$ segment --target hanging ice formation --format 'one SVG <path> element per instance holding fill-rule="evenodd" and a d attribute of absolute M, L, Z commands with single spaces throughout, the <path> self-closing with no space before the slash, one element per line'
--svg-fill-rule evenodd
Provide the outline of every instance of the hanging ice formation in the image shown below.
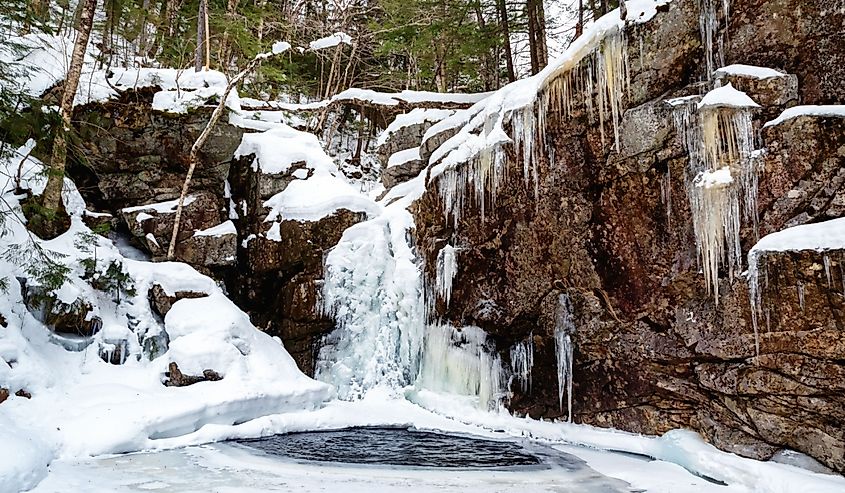
<path fill-rule="evenodd" d="M 485 409 L 496 409 L 502 401 L 505 395 L 502 384 L 505 380 L 501 360 L 484 331 L 477 327 L 465 327 L 457 329 L 449 325 L 432 325 L 427 328 L 425 338 L 425 349 L 419 376 L 415 387 L 476 398 L 478 406 Z"/>
<path fill-rule="evenodd" d="M 573 348 L 571 340 L 571 335 L 575 330 L 571 301 L 568 294 L 559 294 L 558 303 L 556 310 L 556 323 L 554 332 L 557 368 L 558 392 L 560 410 L 563 411 L 563 404 L 564 394 L 567 398 L 567 421 L 572 423 L 572 406 L 573 398 L 572 394 L 573 380 Z"/>
<path fill-rule="evenodd" d="M 669 101 L 672 106 L 677 134 L 689 157 L 685 183 L 691 210 L 697 250 L 708 291 L 713 293 L 718 305 L 718 277 L 720 265 L 727 267 L 730 277 L 741 268 L 740 230 L 742 218 L 752 222 L 755 228 L 757 223 L 757 160 L 753 151 L 753 132 L 751 110 L 759 106 L 746 95 L 729 84 L 709 92 L 698 102 L 698 96 L 682 98 Z"/>
<path fill-rule="evenodd" d="M 436 180 L 447 220 L 451 218 L 456 227 L 466 206 L 475 204 L 484 220 L 489 208 L 495 207 L 497 190 L 506 177 L 508 160 L 506 146 L 512 144 L 514 153 L 522 161 L 524 182 L 527 188 L 533 187 L 535 198 L 539 195 L 539 163 L 544 159 L 553 165 L 553 150 L 546 142 L 546 115 L 553 112 L 568 118 L 583 106 L 591 119 L 597 120 L 603 142 L 608 122 L 612 126 L 615 145 L 619 147 L 619 124 L 623 110 L 623 100 L 629 84 L 627 49 L 623 23 L 618 22 L 618 13 L 616 19 L 602 18 L 599 26 L 555 66 L 551 66 L 536 76 L 508 85 L 478 107 L 468 110 L 472 116 L 466 124 L 433 155 L 430 162 L 438 164 L 432 169 L 431 178 Z M 504 129 L 508 124 L 511 130 L 511 136 Z"/>
<path fill-rule="evenodd" d="M 322 294 L 322 310 L 336 321 L 336 329 L 325 338 L 319 353 L 315 375 L 319 379 L 335 385 L 341 398 L 350 399 L 361 398 L 371 387 L 382 386 L 396 391 L 413 382 L 418 372 L 425 326 L 424 304 L 420 269 L 407 232 L 414 219 L 406 210 L 397 215 L 383 216 L 348 228 L 338 244 L 327 256 L 325 262 L 325 278 Z"/>
<path fill-rule="evenodd" d="M 534 350 L 533 335 L 530 335 L 525 341 L 517 342 L 510 350 L 510 356 L 512 375 L 512 381 L 518 385 L 523 394 L 531 393 L 532 376 L 532 372 L 534 360 Z"/>
<path fill-rule="evenodd" d="M 457 249 L 447 243 L 438 253 L 436 264 L 436 286 L 437 296 L 444 301 L 447 307 L 450 303 L 453 279 L 457 273 Z"/>
<path fill-rule="evenodd" d="M 699 9 L 699 19 L 701 40 L 704 48 L 706 77 L 708 81 L 712 80 L 716 67 L 724 65 L 724 50 L 722 37 L 716 38 L 719 25 L 717 7 L 721 2 L 722 12 L 727 25 L 730 14 L 730 0 L 697 0 Z"/>

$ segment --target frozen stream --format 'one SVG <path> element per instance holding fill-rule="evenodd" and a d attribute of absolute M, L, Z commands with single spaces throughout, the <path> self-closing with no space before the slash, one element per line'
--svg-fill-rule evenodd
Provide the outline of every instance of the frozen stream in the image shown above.
<path fill-rule="evenodd" d="M 635 455 L 607 452 L 540 439 L 534 439 L 466 424 L 429 412 L 406 401 L 368 400 L 355 403 L 334 402 L 319 410 L 269 416 L 243 425 L 231 437 L 272 434 L 261 441 L 241 440 L 158 451 L 80 459 L 59 459 L 50 464 L 48 476 L 33 491 L 37 493 L 82 492 L 90 493 L 158 491 L 178 493 L 197 492 L 210 493 L 276 491 L 316 492 L 320 491 L 359 492 L 423 491 L 604 493 L 633 492 L 685 493 L 689 492 L 726 493 L 750 491 L 738 485 L 722 486 L 694 475 L 676 464 Z M 509 417 L 492 427 L 522 422 Z M 406 464 L 435 464 L 452 467 L 423 467 Z M 285 431 L 289 435 L 271 435 Z M 208 440 L 206 434 L 196 439 Z"/>

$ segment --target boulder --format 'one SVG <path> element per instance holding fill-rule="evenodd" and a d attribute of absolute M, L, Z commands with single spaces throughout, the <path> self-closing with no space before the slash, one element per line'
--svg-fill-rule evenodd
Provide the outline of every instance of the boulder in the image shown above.
<path fill-rule="evenodd" d="M 164 386 L 175 387 L 182 387 L 205 381 L 218 381 L 223 379 L 216 371 L 209 369 L 203 370 L 203 375 L 184 375 L 179 369 L 177 363 L 170 361 L 168 370 L 165 374 L 166 379 L 164 382 Z"/>
<path fill-rule="evenodd" d="M 170 294 L 158 283 L 154 283 L 148 293 L 148 298 L 152 309 L 154 313 L 163 318 L 176 302 L 182 299 L 191 299 L 207 297 L 208 293 L 189 291 L 180 291 Z"/>

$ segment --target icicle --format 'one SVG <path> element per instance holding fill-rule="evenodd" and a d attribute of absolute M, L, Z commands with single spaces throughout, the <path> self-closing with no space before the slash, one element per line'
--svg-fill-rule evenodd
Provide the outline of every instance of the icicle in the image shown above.
<path fill-rule="evenodd" d="M 572 423 L 572 406 L 573 368 L 573 348 L 571 340 L 571 335 L 575 330 L 571 301 L 568 295 L 564 293 L 559 295 L 556 311 L 555 343 L 558 385 L 558 393 L 560 409 L 563 412 L 563 397 L 567 395 L 567 421 Z"/>
<path fill-rule="evenodd" d="M 664 204 L 666 209 L 667 225 L 671 230 L 672 203 L 671 171 L 668 167 L 666 172 L 661 180 L 661 199 Z"/>
<path fill-rule="evenodd" d="M 437 261 L 436 288 L 438 296 L 445 301 L 447 308 L 450 302 L 452 289 L 452 282 L 457 272 L 457 250 L 452 246 L 447 244 L 438 252 Z"/>
<path fill-rule="evenodd" d="M 548 76 L 539 89 L 533 103 L 509 110 L 505 105 L 487 115 L 475 117 L 467 126 L 475 125 L 465 136 L 460 152 L 457 147 L 450 152 L 469 155 L 458 159 L 465 162 L 448 167 L 437 175 L 437 184 L 447 221 L 451 218 L 457 228 L 464 209 L 472 203 L 479 208 L 483 221 L 489 208 L 495 207 L 495 196 L 507 170 L 506 153 L 502 145 L 512 142 L 515 155 L 520 157 L 523 167 L 523 178 L 526 188 L 533 188 L 535 200 L 539 199 L 540 187 L 539 164 L 544 158 L 553 166 L 552 147 L 546 144 L 547 115 L 551 112 L 558 112 L 569 118 L 578 103 L 583 102 L 591 118 L 597 118 L 604 143 L 607 120 L 612 124 L 616 149 L 620 148 L 619 126 L 624 107 L 624 97 L 630 85 L 626 38 L 622 27 L 617 27 L 602 39 L 592 51 L 577 62 L 567 64 Z M 504 125 L 510 122 L 511 137 L 504 133 Z M 473 202 L 463 196 L 471 193 Z"/>
<path fill-rule="evenodd" d="M 823 255 L 823 261 L 824 267 L 827 283 L 828 288 L 830 289 L 832 285 L 831 280 L 831 263 L 830 259 L 828 255 Z"/>
<path fill-rule="evenodd" d="M 718 0 L 698 0 L 700 33 L 705 57 L 706 80 L 712 80 L 717 62 L 720 66 L 724 65 L 723 46 L 723 40 L 721 36 L 716 40 L 716 33 L 719 27 L 717 11 L 717 4 Z M 722 12 L 727 25 L 730 15 L 730 0 L 722 0 Z M 719 50 L 714 50 L 714 43 L 718 46 Z"/>
<path fill-rule="evenodd" d="M 527 340 L 519 342 L 512 347 L 510 351 L 511 367 L 514 380 L 519 383 L 522 393 L 530 393 L 532 381 L 532 371 L 534 360 L 534 350 L 533 335 L 529 335 Z"/>
<path fill-rule="evenodd" d="M 752 248 L 748 254 L 748 264 L 747 279 L 749 287 L 749 300 L 751 311 L 755 342 L 755 353 L 758 357 L 760 353 L 759 344 L 759 336 L 758 319 L 761 308 L 761 301 L 762 297 L 759 285 L 759 264 L 761 252 Z M 766 314 L 767 332 L 769 329 L 769 313 L 767 308 Z"/>
<path fill-rule="evenodd" d="M 742 217 L 752 222 L 756 236 L 757 226 L 757 165 L 759 153 L 753 152 L 753 131 L 750 109 L 755 103 L 742 93 L 728 86 L 710 93 L 699 102 L 697 96 L 667 101 L 673 108 L 674 122 L 679 139 L 689 155 L 689 163 L 684 178 L 691 210 L 698 257 L 708 289 L 718 305 L 718 276 L 721 265 L 727 267 L 730 277 L 741 268 L 740 229 Z M 721 101 L 723 96 L 734 96 L 738 94 L 747 99 L 748 107 L 725 106 Z"/>
<path fill-rule="evenodd" d="M 417 387 L 434 391 L 476 397 L 480 408 L 490 410 L 495 409 L 500 405 L 504 392 L 502 387 L 503 371 L 501 360 L 484 331 L 477 327 L 464 327 L 459 330 L 447 325 L 428 326 L 425 338 L 425 349 L 419 375 L 415 383 Z"/>
<path fill-rule="evenodd" d="M 740 217 L 738 199 L 729 168 L 723 168 L 712 173 L 706 172 L 700 173 L 690 193 L 694 230 L 703 272 L 708 291 L 713 293 L 717 306 L 719 299 L 718 273 L 720 264 L 725 263 L 729 268 L 731 278 L 734 271 L 741 263 L 741 251 L 739 241 Z"/>
<path fill-rule="evenodd" d="M 799 305 L 802 312 L 804 311 L 805 305 L 805 287 L 803 283 L 799 281 L 797 285 L 797 289 Z"/>

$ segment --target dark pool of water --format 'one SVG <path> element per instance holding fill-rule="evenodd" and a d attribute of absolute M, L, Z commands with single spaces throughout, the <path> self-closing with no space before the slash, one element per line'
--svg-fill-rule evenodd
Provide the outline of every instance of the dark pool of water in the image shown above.
<path fill-rule="evenodd" d="M 445 468 L 491 468 L 515 466 L 526 466 L 540 464 L 541 460 L 516 443 L 393 428 L 354 428 L 332 431 L 294 433 L 249 440 L 239 440 L 238 443 L 258 449 L 268 454 L 309 461 Z"/>

